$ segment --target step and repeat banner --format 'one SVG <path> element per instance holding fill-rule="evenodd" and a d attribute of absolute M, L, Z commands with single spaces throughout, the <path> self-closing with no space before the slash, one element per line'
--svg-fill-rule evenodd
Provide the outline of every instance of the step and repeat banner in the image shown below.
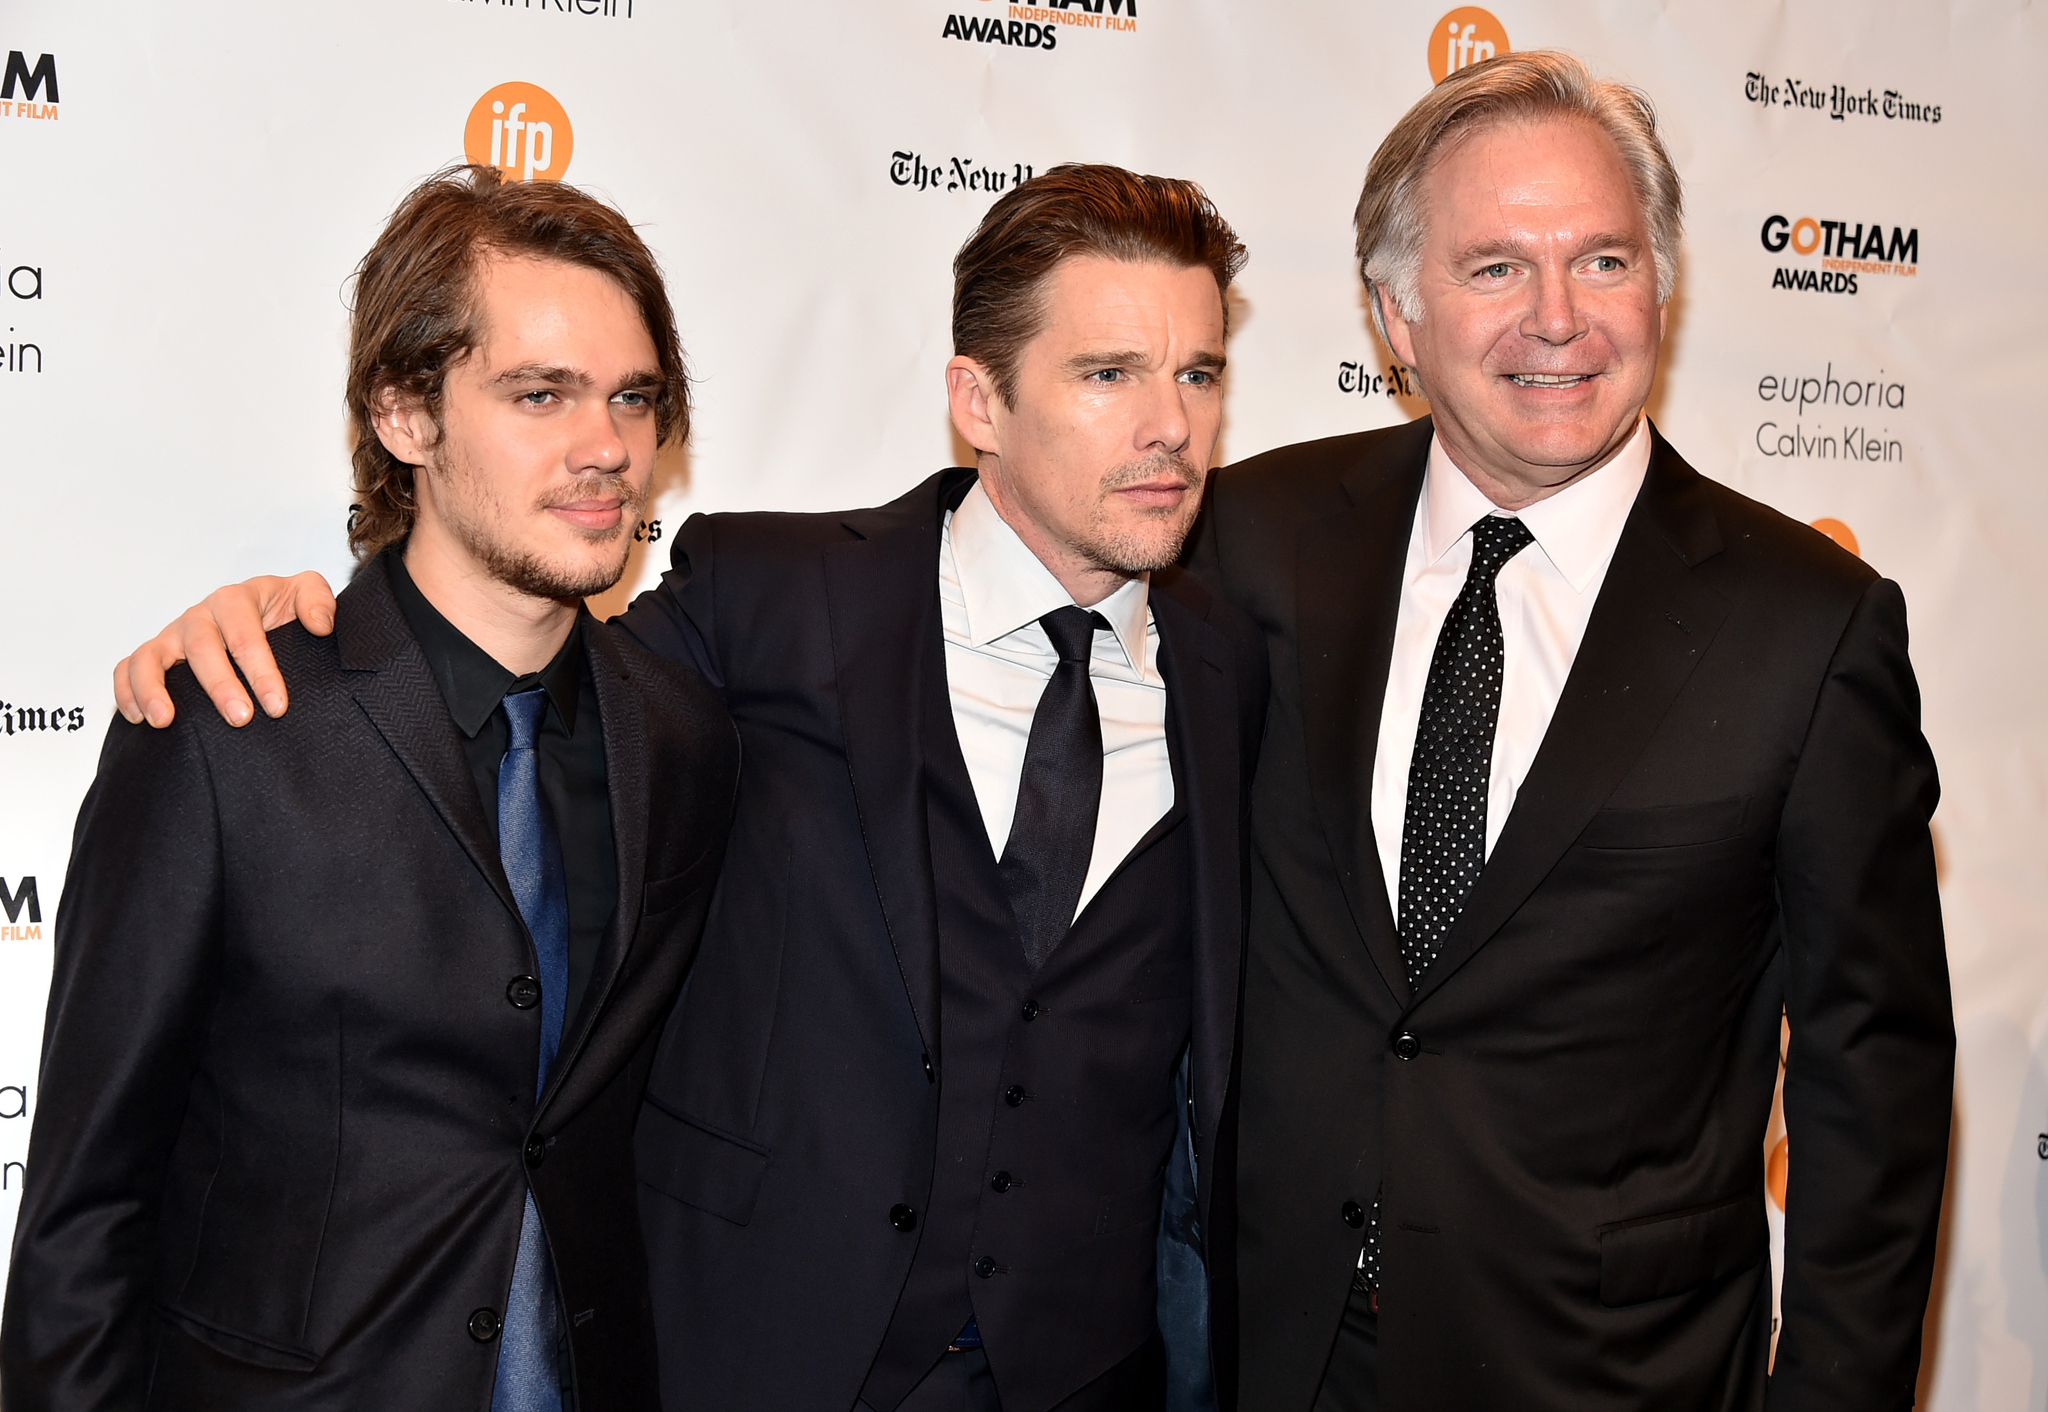
<path fill-rule="evenodd" d="M 667 458 L 631 586 L 652 580 L 681 518 L 697 510 L 839 507 L 881 502 L 959 456 L 942 396 L 952 253 L 993 199 L 1052 163 L 1093 159 L 1202 181 L 1253 255 L 1235 298 L 1224 458 L 1416 417 L 1428 404 L 1372 334 L 1350 250 L 1349 216 L 1367 160 L 1393 120 L 1443 74 L 1504 50 L 1562 46 L 1652 94 L 1686 185 L 1688 234 L 1654 417 L 1695 466 L 1832 535 L 1904 586 L 1944 800 L 1936 820 L 1960 1039 L 1955 1152 L 1921 1404 L 1947 1412 L 2048 1406 L 2048 650 L 2048 534 L 2038 420 L 2047 409 L 2039 244 L 2048 228 L 2048 151 L 2040 105 L 2045 16 L 2027 1 L 1508 0 L 1447 10 L 1383 0 L 821 0 L 799 5 L 672 0 L 376 0 L 288 6 L 245 0 L 8 0 L 0 20 L 0 952 L 0 1251 L 11 1232 L 27 1167 L 44 997 L 73 816 L 111 715 L 108 669 L 124 651 L 221 581 L 311 566 L 346 575 L 347 450 L 342 402 L 348 275 L 397 199 L 426 173 L 466 156 L 527 180 L 568 180 L 605 195 L 640 225 L 668 269 L 697 385 L 695 444 Z M 1796 1156 L 1775 1125 L 1764 1141 L 1777 1191 Z"/>

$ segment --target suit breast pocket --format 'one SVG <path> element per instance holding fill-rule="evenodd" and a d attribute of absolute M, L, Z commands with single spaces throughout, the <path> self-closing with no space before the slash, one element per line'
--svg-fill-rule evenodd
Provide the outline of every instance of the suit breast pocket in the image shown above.
<path fill-rule="evenodd" d="M 1605 808 L 1596 813 L 1578 838 L 1579 845 L 1591 849 L 1622 850 L 1678 848 L 1727 841 L 1743 834 L 1751 801 L 1747 795 L 1699 803 L 1631 808 Z"/>
<path fill-rule="evenodd" d="M 715 854 L 707 851 L 681 871 L 647 882 L 643 888 L 641 913 L 643 917 L 653 917 L 684 905 L 709 885 L 714 875 Z"/>

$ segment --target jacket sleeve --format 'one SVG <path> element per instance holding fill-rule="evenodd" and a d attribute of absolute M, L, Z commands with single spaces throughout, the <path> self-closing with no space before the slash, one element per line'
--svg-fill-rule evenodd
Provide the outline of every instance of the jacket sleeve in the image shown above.
<path fill-rule="evenodd" d="M 44 1034 L 37 1102 L 0 1331 L 0 1401 L 12 1412 L 140 1408 L 146 1395 L 154 1342 L 152 1300 L 159 1262 L 157 1220 L 169 1161 L 183 1122 L 214 1004 L 221 934 L 221 853 L 216 803 L 201 745 L 205 700 L 182 670 L 178 723 L 162 732 L 115 719 L 78 818 L 66 883 L 54 926 L 54 966 Z"/>
<path fill-rule="evenodd" d="M 616 622 L 652 653 L 693 666 L 723 697 L 726 682 L 717 655 L 713 593 L 715 552 L 714 521 L 704 514 L 690 516 L 676 537 L 670 567 L 656 587 L 639 594 Z"/>
<path fill-rule="evenodd" d="M 1939 794 L 1935 765 L 1919 724 L 1919 693 L 1908 658 L 1905 604 L 1896 583 L 1880 580 L 1869 586 L 1842 636 L 1822 686 L 1780 822 L 1778 873 L 1790 1041 L 1783 1095 L 1790 1143 L 1781 1335 L 1767 1405 L 1774 1412 L 1905 1412 L 1913 1403 L 1923 1315 L 1930 1285 L 1950 1130 L 1955 1038 L 1930 822 Z"/>

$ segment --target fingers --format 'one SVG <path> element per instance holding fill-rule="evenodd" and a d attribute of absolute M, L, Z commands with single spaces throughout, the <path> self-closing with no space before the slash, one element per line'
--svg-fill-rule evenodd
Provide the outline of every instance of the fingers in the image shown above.
<path fill-rule="evenodd" d="M 141 724 L 145 717 L 129 680 L 130 665 L 133 660 L 132 656 L 119 661 L 114 669 L 113 684 L 117 708 L 122 716 L 131 724 Z"/>
<path fill-rule="evenodd" d="M 274 627 L 295 617 L 308 632 L 317 636 L 329 635 L 334 629 L 336 598 L 331 588 L 323 576 L 316 571 L 304 571 L 284 580 L 290 591 L 290 612 L 270 624 Z"/>
<path fill-rule="evenodd" d="M 139 648 L 116 668 L 116 700 L 126 718 L 133 723 L 147 722 L 156 729 L 168 726 L 175 717 L 175 709 L 165 684 L 165 673 L 179 658 L 164 642 L 174 634 L 177 625 L 173 624 L 155 639 Z"/>
<path fill-rule="evenodd" d="M 185 657 L 192 673 L 221 716 L 233 726 L 240 727 L 253 718 L 254 710 L 249 698 L 234 670 L 228 647 L 212 614 L 203 606 L 186 611 L 167 633 L 181 637 Z M 263 654 L 268 658 L 267 643 Z"/>
<path fill-rule="evenodd" d="M 248 697 L 226 656 L 231 653 L 268 716 L 279 717 L 288 709 L 288 695 L 265 635 L 276 614 L 270 610 L 281 599 L 284 580 L 266 577 L 218 589 L 180 621 L 187 625 L 186 644 L 193 673 L 228 722 L 239 727 L 252 717 Z"/>

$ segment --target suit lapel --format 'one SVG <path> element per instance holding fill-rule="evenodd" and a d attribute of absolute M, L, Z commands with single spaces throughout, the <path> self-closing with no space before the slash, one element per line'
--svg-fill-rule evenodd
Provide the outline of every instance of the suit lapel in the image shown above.
<path fill-rule="evenodd" d="M 350 693 L 518 924 L 524 926 L 450 714 L 425 656 L 404 621 L 380 560 L 367 564 L 337 603 L 337 629 L 342 666 L 351 672 Z"/>
<path fill-rule="evenodd" d="M 1507 921 L 1548 874 L 1634 763 L 1710 645 L 1730 609 L 1726 600 L 1696 579 L 1691 569 L 1721 549 L 1720 532 L 1698 475 L 1656 435 L 1649 470 L 1623 530 L 1556 711 L 1495 848 L 1412 1003 L 1434 992 Z"/>
<path fill-rule="evenodd" d="M 1206 598 L 1198 585 L 1184 581 L 1171 592 L 1155 592 L 1151 599 L 1160 639 L 1160 670 L 1167 687 L 1167 733 L 1177 801 L 1161 826 L 1184 814 L 1192 833 L 1192 872 L 1197 889 L 1193 919 L 1196 1044 L 1193 1057 L 1198 1114 L 1205 1132 L 1211 1132 L 1226 1088 L 1236 1018 L 1242 935 L 1241 762 L 1239 755 L 1236 676 L 1226 644 L 1183 597 Z"/>
<path fill-rule="evenodd" d="M 1355 924 L 1380 975 L 1396 999 L 1406 1003 L 1408 989 L 1371 819 L 1371 796 L 1381 710 L 1393 646 L 1406 552 L 1425 472 L 1432 428 L 1427 418 L 1410 425 L 1412 440 L 1386 469 L 1357 468 L 1341 481 L 1343 502 L 1330 514 L 1313 517 L 1300 536 L 1296 576 L 1300 697 L 1312 796 Z"/>
<path fill-rule="evenodd" d="M 937 589 L 940 515 L 944 497 L 972 477 L 972 472 L 947 472 L 888 506 L 847 516 L 842 523 L 854 538 L 825 550 L 823 562 L 841 726 L 867 856 L 890 937 L 927 1052 L 937 1061 L 939 972 L 936 904 L 920 742 L 934 675 L 942 685 L 945 671 Z"/>
<path fill-rule="evenodd" d="M 583 1002 L 572 1022 L 577 1028 L 564 1038 L 543 1102 L 553 1102 L 575 1073 L 575 1061 L 602 1019 L 612 990 L 625 970 L 636 936 L 644 888 L 650 820 L 649 753 L 644 703 L 609 632 L 586 614 L 583 626 L 586 661 L 597 697 L 604 737 L 607 787 L 617 872 L 617 895 L 612 915 L 594 959 Z"/>

